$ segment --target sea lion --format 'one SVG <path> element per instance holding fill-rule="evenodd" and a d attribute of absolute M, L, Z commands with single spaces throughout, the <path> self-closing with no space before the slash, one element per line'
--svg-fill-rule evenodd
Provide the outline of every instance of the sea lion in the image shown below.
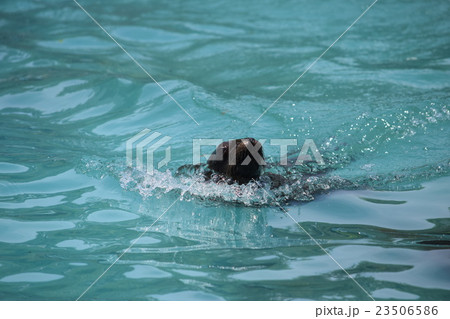
<path fill-rule="evenodd" d="M 262 144 L 254 138 L 248 137 L 246 138 L 232 140 L 221 143 L 211 155 L 207 162 L 207 169 L 205 173 L 206 180 L 212 180 L 216 182 L 238 183 L 239 185 L 246 184 L 252 181 L 256 182 L 269 183 L 271 189 L 276 189 L 285 186 L 293 186 L 295 183 L 295 190 L 303 194 L 314 192 L 316 193 L 328 188 L 317 180 L 327 172 L 329 168 L 310 170 L 311 166 L 305 165 L 298 167 L 296 171 L 291 171 L 285 167 L 281 171 L 279 166 L 272 164 L 267 164 L 264 160 L 264 154 Z M 340 179 L 341 184 L 349 184 Z M 275 172 L 270 172 L 271 168 L 275 168 Z M 264 171 L 264 167 L 269 168 L 269 171 Z"/>
<path fill-rule="evenodd" d="M 264 158 L 264 152 L 261 143 L 254 138 L 248 137 L 224 142 L 218 145 L 208 159 L 207 164 L 185 165 L 178 168 L 175 176 L 201 176 L 205 183 L 228 184 L 244 185 L 254 183 L 263 188 L 274 191 L 275 196 L 279 196 L 283 200 L 308 201 L 314 199 L 314 195 L 326 192 L 332 189 L 354 189 L 359 187 L 352 182 L 337 176 L 329 176 L 328 172 L 333 169 L 330 165 L 323 167 L 314 162 L 307 162 L 301 165 L 297 165 L 288 158 L 288 165 L 273 163 L 265 163 Z"/>
<path fill-rule="evenodd" d="M 246 184 L 252 180 L 257 180 L 261 175 L 263 166 L 266 164 L 264 160 L 264 155 L 261 143 L 253 138 L 248 137 L 246 138 L 232 140 L 221 143 L 211 155 L 208 160 L 207 163 L 209 169 L 230 180 L 239 184 Z"/>

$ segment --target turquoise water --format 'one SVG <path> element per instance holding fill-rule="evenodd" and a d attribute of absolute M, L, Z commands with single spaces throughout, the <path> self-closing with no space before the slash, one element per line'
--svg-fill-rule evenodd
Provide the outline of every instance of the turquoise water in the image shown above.
<path fill-rule="evenodd" d="M 131 1 L 79 1 L 82 6 L 197 120 L 198 126 L 72 1 L 2 1 L 0 8 L 0 300 L 124 300 L 371 300 L 365 290 L 376 300 L 450 300 L 449 124 L 450 76 L 450 5 L 448 1 L 378 1 L 255 125 L 251 124 L 373 2 L 369 1 Z M 289 187 L 264 191 L 255 186 L 215 185 L 195 181 L 195 176 L 175 175 L 178 167 L 192 162 L 192 138 L 234 139 L 247 136 L 268 140 L 278 138 L 313 139 L 327 163 L 327 172 L 310 182 L 326 192 L 303 194 Z M 125 166 L 125 141 L 147 127 L 171 138 L 172 161 L 152 176 Z M 277 163 L 278 146 L 264 145 L 268 162 Z M 361 289 L 301 228 L 305 230 L 365 289 Z M 87 291 L 88 287 L 123 253 L 127 252 Z M 149 229 L 129 250 L 125 250 L 146 230 Z M 154 155 L 164 157 L 164 147 Z M 205 155 L 215 149 L 204 147 Z M 300 228 L 283 210 L 300 223 Z"/>

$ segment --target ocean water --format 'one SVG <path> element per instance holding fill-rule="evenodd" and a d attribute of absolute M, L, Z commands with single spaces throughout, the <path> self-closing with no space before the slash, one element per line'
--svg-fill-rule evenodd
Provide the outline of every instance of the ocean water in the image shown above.
<path fill-rule="evenodd" d="M 450 3 L 446 1 L 379 1 L 265 113 L 261 115 L 373 2 L 364 0 L 340 1 L 77 1 L 178 102 L 179 106 L 73 1 L 2 0 L 0 8 L 0 300 L 369 300 L 450 300 L 450 150 Z M 303 193 L 296 187 L 261 188 L 256 185 L 218 185 L 201 180 L 189 171 L 177 175 L 178 167 L 192 163 L 192 139 L 234 139 L 248 136 L 263 140 L 266 158 L 276 171 L 280 148 L 269 143 L 275 139 L 314 140 L 326 163 L 326 171 L 306 181 L 316 191 Z M 172 160 L 152 175 L 126 165 L 126 141 L 146 128 L 172 138 L 154 154 L 160 160 L 170 145 Z M 278 172 L 302 175 L 292 167 Z M 215 146 L 204 146 L 202 154 L 209 154 Z M 312 165 L 300 169 L 317 172 Z M 300 149 L 290 148 L 290 156 Z"/>

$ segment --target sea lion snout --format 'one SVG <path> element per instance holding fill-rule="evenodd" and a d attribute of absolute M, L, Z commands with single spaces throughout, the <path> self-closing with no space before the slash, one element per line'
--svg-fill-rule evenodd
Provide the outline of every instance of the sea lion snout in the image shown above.
<path fill-rule="evenodd" d="M 247 183 L 253 179 L 257 179 L 261 175 L 262 167 L 265 163 L 262 146 L 260 142 L 253 138 L 244 138 L 240 139 L 232 140 L 221 143 L 211 155 L 208 160 L 208 168 L 229 178 L 241 184 Z"/>

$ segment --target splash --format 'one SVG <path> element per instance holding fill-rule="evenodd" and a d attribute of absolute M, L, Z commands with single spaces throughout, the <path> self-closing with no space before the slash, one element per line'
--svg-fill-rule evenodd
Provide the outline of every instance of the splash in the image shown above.
<path fill-rule="evenodd" d="M 152 175 L 135 169 L 127 168 L 120 175 L 120 181 L 122 188 L 131 191 L 137 192 L 145 199 L 152 196 L 159 198 L 165 194 L 174 191 L 180 193 L 182 200 L 188 201 L 197 200 L 201 201 L 206 205 L 220 205 L 227 203 L 249 206 L 273 206 L 294 201 L 299 202 L 308 202 L 314 200 L 318 195 L 341 189 L 351 190 L 359 189 L 394 190 L 404 190 L 419 189 L 421 186 L 420 182 L 435 177 L 449 174 L 450 162 L 444 162 L 432 167 L 420 167 L 413 171 L 409 170 L 383 175 L 371 175 L 364 171 L 360 176 L 350 180 L 341 177 L 332 172 L 314 174 L 305 173 L 306 169 L 301 170 L 293 167 L 278 167 L 274 170 L 279 174 L 267 172 L 257 181 L 242 185 L 235 183 L 229 184 L 217 178 L 205 179 L 204 169 L 195 169 L 188 165 L 174 174 L 168 170 L 164 172 L 155 171 Z"/>
<path fill-rule="evenodd" d="M 283 175 L 276 175 L 272 173 L 265 174 L 257 181 L 252 181 L 247 184 L 240 185 L 236 183 L 229 184 L 216 175 L 209 179 L 205 178 L 203 167 L 197 168 L 187 165 L 173 174 L 168 169 L 164 172 L 156 171 L 152 174 L 130 168 L 125 169 L 120 176 L 121 187 L 127 190 L 137 192 L 145 199 L 152 196 L 159 198 L 164 194 L 175 191 L 180 193 L 182 200 L 190 201 L 195 199 L 202 201 L 208 205 L 217 205 L 225 203 L 231 203 L 249 206 L 259 206 L 274 205 L 291 201 L 298 201 L 302 202 L 314 200 L 316 195 L 335 189 L 348 188 L 355 188 L 356 185 L 337 176 L 311 176 L 286 168 Z M 278 178 L 282 179 L 281 183 Z"/>
<path fill-rule="evenodd" d="M 181 200 L 190 201 L 196 199 L 202 201 L 206 204 L 215 205 L 225 202 L 232 203 L 239 203 L 248 206 L 253 206 L 266 205 L 270 203 L 271 199 L 260 186 L 253 182 L 243 185 L 222 183 L 218 183 L 211 180 L 206 180 L 202 171 L 196 171 L 191 175 L 186 173 L 180 174 L 173 174 L 168 170 L 164 172 L 155 171 L 151 174 L 135 169 L 128 168 L 120 175 L 120 183 L 122 188 L 139 193 L 145 199 L 152 196 L 159 198 L 165 194 L 174 191 L 179 192 L 181 196 Z"/>

